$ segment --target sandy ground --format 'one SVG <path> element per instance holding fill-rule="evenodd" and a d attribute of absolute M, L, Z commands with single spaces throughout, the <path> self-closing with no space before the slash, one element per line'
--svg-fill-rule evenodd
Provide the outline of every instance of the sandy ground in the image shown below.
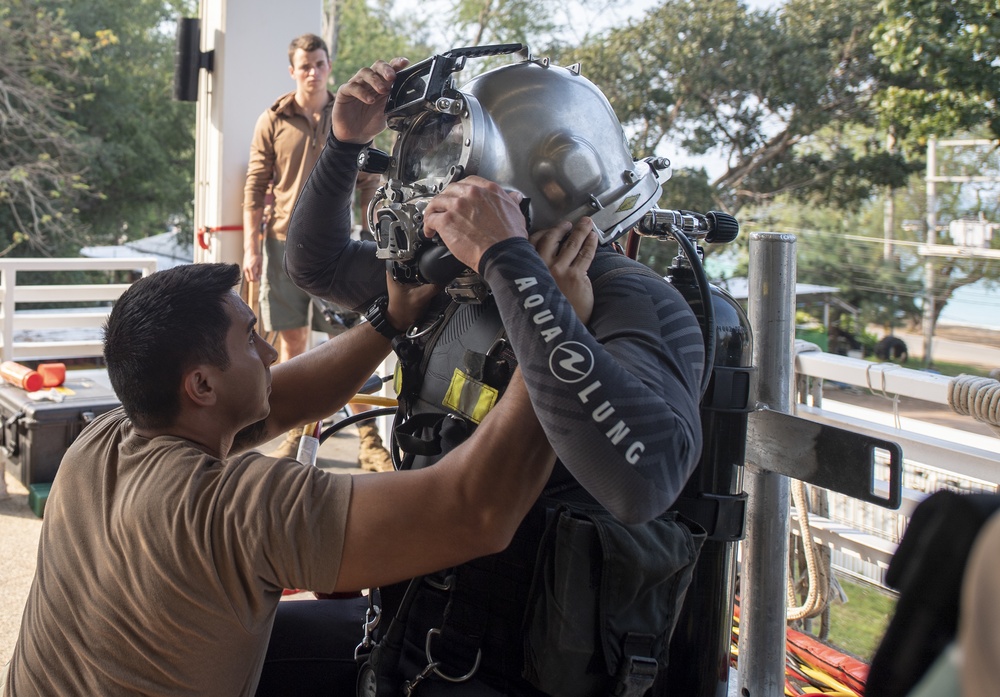
<path fill-rule="evenodd" d="M 939 324 L 936 330 L 935 337 L 943 339 L 971 343 L 1000 349 L 1000 330 L 995 330 L 957 325 Z"/>

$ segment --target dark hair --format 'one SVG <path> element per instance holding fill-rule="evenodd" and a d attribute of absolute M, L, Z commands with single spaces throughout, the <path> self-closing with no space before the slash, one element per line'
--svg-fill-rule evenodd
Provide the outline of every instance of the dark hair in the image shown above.
<path fill-rule="evenodd" d="M 133 283 L 117 300 L 104 326 L 104 355 L 110 381 L 126 413 L 138 427 L 161 428 L 172 425 L 180 410 L 178 391 L 183 371 L 198 363 L 204 362 L 224 370 L 230 366 L 226 340 L 230 324 L 224 301 L 240 280 L 241 272 L 238 264 L 196 263 L 156 272 Z"/>
<path fill-rule="evenodd" d="M 307 33 L 293 39 L 289 46 L 288 53 L 289 61 L 290 65 L 294 65 L 293 57 L 296 50 L 300 49 L 307 53 L 317 50 L 322 49 L 326 55 L 328 63 L 330 60 L 330 54 L 326 43 L 322 38 L 314 34 Z"/>

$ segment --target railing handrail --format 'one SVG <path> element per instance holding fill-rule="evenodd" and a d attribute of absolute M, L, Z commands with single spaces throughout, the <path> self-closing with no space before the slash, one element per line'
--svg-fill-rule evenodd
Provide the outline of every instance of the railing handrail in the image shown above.
<path fill-rule="evenodd" d="M 142 271 L 144 276 L 156 270 L 156 259 L 151 257 L 82 258 L 0 258 L 0 271 L 12 270 L 17 271 L 28 271 L 107 270 L 129 270 Z"/>
<path fill-rule="evenodd" d="M 800 350 L 795 357 L 796 380 L 800 383 L 799 402 L 795 406 L 795 415 L 808 420 L 896 442 L 903 448 L 904 470 L 939 471 L 970 486 L 1000 486 L 1000 439 L 930 423 L 885 411 L 856 406 L 833 397 L 822 396 L 821 384 L 811 380 L 827 380 L 864 389 L 887 398 L 887 405 L 896 395 L 948 406 L 954 378 L 907 368 L 891 363 L 879 363 L 812 350 Z M 839 518 L 835 525 L 821 525 L 813 530 L 817 540 L 830 548 L 874 565 L 883 573 L 894 546 L 853 528 L 850 520 Z M 902 507 L 895 513 L 907 521 L 918 503 L 932 492 L 908 489 Z M 955 412 L 958 418 L 977 422 L 973 417 Z M 882 584 L 882 579 L 865 574 L 868 580 Z M 858 510 L 867 509 L 867 504 L 856 502 Z M 806 395 L 813 395 L 813 404 L 807 404 Z"/>
<path fill-rule="evenodd" d="M 817 351 L 799 351 L 795 358 L 795 369 L 797 374 L 840 382 L 869 389 L 876 394 L 897 395 L 947 405 L 952 377 L 906 368 L 894 363 L 879 363 Z"/>
<path fill-rule="evenodd" d="M 113 271 L 138 271 L 144 277 L 156 271 L 157 259 L 150 257 L 127 258 L 34 258 L 0 259 L 0 359 L 5 360 L 39 360 L 59 358 L 94 357 L 101 355 L 101 342 L 92 338 L 45 341 L 15 342 L 14 337 L 19 329 L 57 327 L 60 319 L 65 317 L 65 328 L 100 328 L 109 312 L 100 308 L 89 308 L 84 314 L 67 307 L 65 313 L 55 312 L 40 320 L 36 311 L 17 311 L 16 304 L 25 302 L 74 303 L 83 301 L 114 302 L 130 284 L 87 283 L 83 284 L 36 284 L 18 287 L 18 272 Z"/>

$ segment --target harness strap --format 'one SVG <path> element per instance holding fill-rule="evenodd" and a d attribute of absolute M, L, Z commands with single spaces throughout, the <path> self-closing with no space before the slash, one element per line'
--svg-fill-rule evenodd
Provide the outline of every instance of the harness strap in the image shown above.
<path fill-rule="evenodd" d="M 447 416 L 443 414 L 425 412 L 411 417 L 395 426 L 395 438 L 399 449 L 410 455 L 433 456 L 441 454 L 441 426 Z M 430 436 L 420 435 L 429 431 Z"/>
<path fill-rule="evenodd" d="M 490 568 L 485 565 L 476 565 L 465 564 L 453 570 L 453 581 L 450 586 L 448 599 L 436 637 L 429 637 L 427 645 L 428 661 L 439 661 L 442 665 L 434 672 L 445 679 L 455 680 L 472 678 L 478 668 L 491 605 L 492 574 Z"/>
<path fill-rule="evenodd" d="M 648 634 L 636 634 L 630 633 L 626 635 L 623 647 L 623 654 L 618 673 L 618 682 L 612 694 L 616 697 L 642 697 L 652 686 L 657 674 L 657 661 L 655 655 L 655 636 Z"/>

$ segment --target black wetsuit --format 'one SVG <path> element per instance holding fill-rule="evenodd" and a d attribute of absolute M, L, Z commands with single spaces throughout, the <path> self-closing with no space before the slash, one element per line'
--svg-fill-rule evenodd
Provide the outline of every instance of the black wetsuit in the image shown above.
<path fill-rule="evenodd" d="M 624 523 L 643 523 L 663 513 L 674 502 L 697 463 L 701 449 L 699 393 L 704 357 L 703 337 L 695 315 L 678 291 L 641 265 L 604 246 L 599 249 L 589 273 L 595 284 L 595 303 L 591 321 L 584 327 L 560 292 L 546 266 L 526 239 L 499 242 L 485 253 L 478 270 L 489 287 L 538 416 L 560 462 L 553 479 L 571 483 L 558 489 L 567 500 L 594 500 Z M 385 264 L 376 258 L 374 243 L 350 240 L 350 208 L 360 146 L 342 143 L 331 137 L 297 202 L 289 227 L 285 263 L 289 275 L 303 290 L 358 310 L 385 291 Z M 445 351 L 448 343 L 456 340 L 490 308 L 472 305 L 460 306 L 433 351 Z M 490 612 L 514 612 L 500 632 L 515 633 L 497 643 L 518 643 L 520 592 L 490 605 Z M 516 559 L 533 554 L 535 539 L 530 535 L 521 550 L 516 537 L 506 561 L 524 568 L 529 580 L 534 558 Z M 503 692 L 520 692 L 520 688 L 507 683 L 495 687 Z M 507 665 L 502 672 L 519 671 L 520 666 Z"/>

